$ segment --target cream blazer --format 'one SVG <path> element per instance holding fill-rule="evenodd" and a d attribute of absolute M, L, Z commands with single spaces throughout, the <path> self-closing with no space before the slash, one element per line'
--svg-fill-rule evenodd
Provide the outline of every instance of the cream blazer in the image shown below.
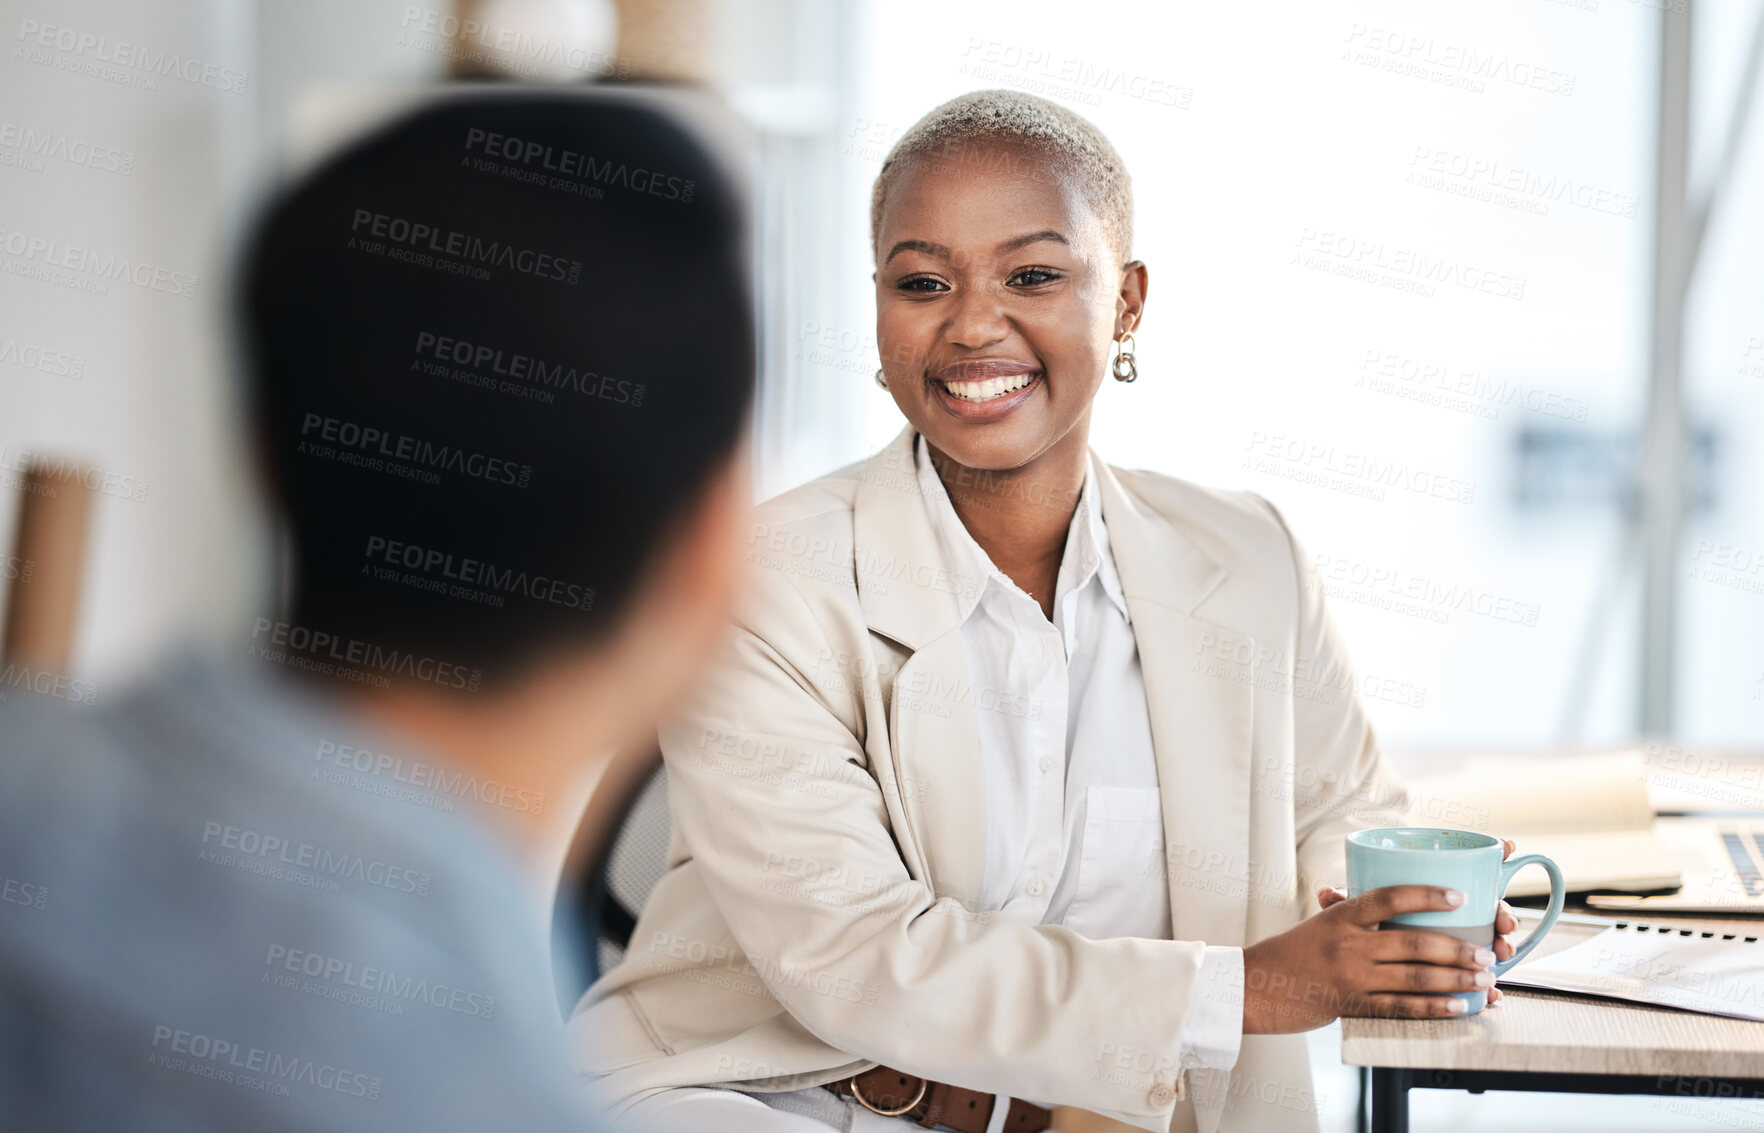
<path fill-rule="evenodd" d="M 1247 1036 L 1231 1072 L 1181 1068 L 1178 1035 L 1192 1003 L 1230 990 L 1200 986 L 1203 945 L 1249 945 L 1314 913 L 1317 885 L 1343 881 L 1343 834 L 1390 821 L 1405 800 L 1385 771 L 1315 575 L 1277 512 L 1262 498 L 1099 464 L 1100 500 L 1142 663 L 1158 770 L 1174 940 L 1086 939 L 1061 926 L 1031 926 L 978 909 L 987 822 L 976 712 L 1029 710 L 1013 690 L 972 687 L 965 674 L 956 595 L 980 582 L 949 573 L 917 487 L 910 427 L 872 459 L 797 488 L 761 506 L 750 541 L 750 590 L 728 650 L 686 712 L 661 731 L 673 819 L 667 871 L 640 918 L 627 957 L 586 992 L 570 1022 L 573 1061 L 615 1109 L 667 1086 L 722 1085 L 758 1092 L 805 1089 L 883 1064 L 961 1086 L 1095 1111 L 1147 1131 L 1288 1131 L 1315 1128 L 1317 1104 L 1302 1036 Z"/>

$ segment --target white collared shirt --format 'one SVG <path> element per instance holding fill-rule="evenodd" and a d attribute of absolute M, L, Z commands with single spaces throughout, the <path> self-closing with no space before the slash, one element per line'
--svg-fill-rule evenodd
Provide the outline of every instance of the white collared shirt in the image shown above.
<path fill-rule="evenodd" d="M 1035 924 L 1059 924 L 1092 939 L 1125 936 L 1170 940 L 1172 933 L 1157 772 L 1139 654 L 1098 501 L 1095 470 L 1089 465 L 1061 559 L 1050 622 L 1036 601 L 996 567 L 962 524 L 919 436 L 915 447 L 919 486 L 951 575 L 982 581 L 958 594 L 963 618 L 960 629 L 977 719 L 986 787 L 986 853 L 980 907 Z M 1230 1068 L 1236 1062 L 1241 1040 L 1241 996 L 1209 996 L 1197 1001 L 1182 1031 L 1182 1067 Z M 1240 947 L 1208 946 L 1198 986 L 1242 987 L 1243 959 Z"/>

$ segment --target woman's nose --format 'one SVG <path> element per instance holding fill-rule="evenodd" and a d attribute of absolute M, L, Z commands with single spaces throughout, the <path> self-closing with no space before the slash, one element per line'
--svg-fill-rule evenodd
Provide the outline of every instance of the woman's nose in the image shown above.
<path fill-rule="evenodd" d="M 971 288 L 960 292 L 947 332 L 950 343 L 955 346 L 972 350 L 983 349 L 999 342 L 1010 333 L 1010 325 L 1004 314 L 1001 298 L 987 289 Z"/>

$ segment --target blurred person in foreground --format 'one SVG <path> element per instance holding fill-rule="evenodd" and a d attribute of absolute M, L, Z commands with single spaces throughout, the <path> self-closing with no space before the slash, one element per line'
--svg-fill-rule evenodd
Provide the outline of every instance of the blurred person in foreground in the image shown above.
<path fill-rule="evenodd" d="M 679 113 L 627 97 L 512 94 L 455 97 L 417 111 L 351 146 L 269 204 L 246 245 L 239 311 L 254 449 L 289 540 L 286 601 L 225 656 L 190 650 L 162 661 L 136 689 L 97 710 L 10 704 L 0 711 L 0 872 L 41 899 L 0 907 L 0 1111 L 8 1128 L 39 1130 L 563 1130 L 601 1127 L 566 1065 L 546 946 L 556 862 L 590 756 L 637 740 L 690 682 L 728 615 L 748 498 L 743 435 L 754 382 L 748 254 L 736 189 Z"/>

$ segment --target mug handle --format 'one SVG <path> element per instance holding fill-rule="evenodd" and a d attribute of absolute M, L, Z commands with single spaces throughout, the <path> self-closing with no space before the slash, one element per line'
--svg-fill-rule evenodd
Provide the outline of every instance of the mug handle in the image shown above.
<path fill-rule="evenodd" d="M 1497 976 L 1503 974 L 1527 955 L 1553 927 L 1563 910 L 1566 895 L 1564 879 L 1556 863 L 1541 854 L 1527 854 L 1502 862 L 1499 881 L 1499 894 L 1502 899 L 1514 874 L 1526 865 L 1535 864 L 1542 866 L 1548 873 L 1551 883 L 1550 901 L 1541 922 L 1517 948 L 1511 957 L 1494 965 L 1493 971 Z"/>

